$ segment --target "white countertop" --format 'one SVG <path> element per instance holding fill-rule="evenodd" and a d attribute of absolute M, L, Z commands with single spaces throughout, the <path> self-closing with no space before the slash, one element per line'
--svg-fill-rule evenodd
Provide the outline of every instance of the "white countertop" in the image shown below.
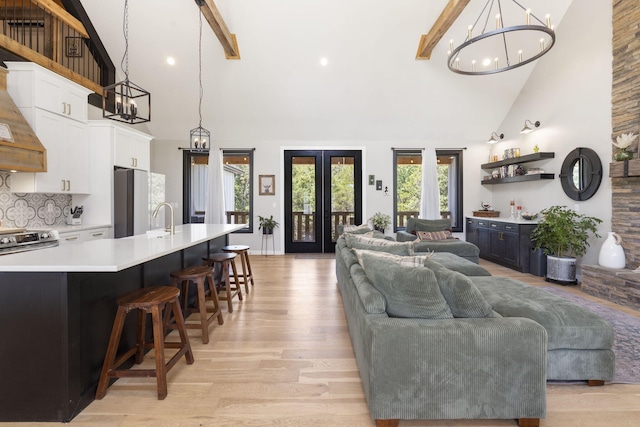
<path fill-rule="evenodd" d="M 471 215 L 466 215 L 468 218 L 479 219 L 509 223 L 520 224 L 538 224 L 539 215 L 535 220 L 516 219 L 512 219 L 507 217 L 482 217 Z"/>
<path fill-rule="evenodd" d="M 58 225 L 43 227 L 41 227 L 45 229 L 56 230 L 60 233 L 66 233 L 82 231 L 97 229 L 102 228 L 111 228 L 111 224 L 82 224 L 80 225 Z"/>
<path fill-rule="evenodd" d="M 230 233 L 246 226 L 242 224 L 237 225 L 215 224 L 188 224 L 175 227 L 177 234 L 160 237 L 148 238 L 146 234 L 117 239 L 105 239 L 95 240 L 79 243 L 0 256 L 0 272 L 116 272 L 163 256 Z"/>

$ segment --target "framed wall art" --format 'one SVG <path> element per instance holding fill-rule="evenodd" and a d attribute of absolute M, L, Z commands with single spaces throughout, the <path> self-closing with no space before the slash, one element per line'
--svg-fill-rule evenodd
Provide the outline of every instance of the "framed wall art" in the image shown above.
<path fill-rule="evenodd" d="M 275 175 L 259 175 L 259 195 L 275 195 Z"/>

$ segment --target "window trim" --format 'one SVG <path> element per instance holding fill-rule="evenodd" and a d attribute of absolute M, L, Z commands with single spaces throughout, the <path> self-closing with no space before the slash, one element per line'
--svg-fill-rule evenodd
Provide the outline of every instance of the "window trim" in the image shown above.
<path fill-rule="evenodd" d="M 189 207 L 191 202 L 191 158 L 195 156 L 200 157 L 209 155 L 208 151 L 196 150 L 183 150 L 183 224 L 190 224 L 190 211 Z M 232 232 L 238 234 L 253 233 L 254 221 L 253 215 L 254 209 L 254 149 L 223 149 L 221 154 L 223 159 L 225 155 L 241 155 L 249 158 L 249 190 L 250 194 L 249 205 L 249 226 Z"/>
<path fill-rule="evenodd" d="M 436 149 L 436 156 L 455 156 L 457 159 L 457 182 L 456 203 L 458 208 L 456 214 L 456 222 L 457 226 L 451 228 L 453 232 L 463 232 L 464 223 L 463 222 L 464 215 L 463 200 L 463 156 L 462 154 L 464 150 L 460 149 Z M 397 220 L 398 213 L 397 204 L 397 166 L 398 156 L 405 156 L 418 155 L 422 156 L 422 149 L 393 149 L 393 161 L 392 165 L 393 171 L 393 187 L 394 191 L 393 200 L 393 226 L 394 232 L 405 229 L 405 227 L 398 227 Z"/>

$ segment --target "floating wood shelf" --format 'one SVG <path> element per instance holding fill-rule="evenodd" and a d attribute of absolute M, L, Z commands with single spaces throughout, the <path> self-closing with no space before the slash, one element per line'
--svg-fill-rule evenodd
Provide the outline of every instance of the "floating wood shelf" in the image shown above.
<path fill-rule="evenodd" d="M 610 178 L 640 177 L 640 159 L 634 159 L 626 161 L 617 161 L 610 163 Z"/>
<path fill-rule="evenodd" d="M 554 158 L 555 153 L 551 152 L 539 152 L 532 154 L 506 159 L 500 161 L 483 164 L 481 166 L 482 169 L 492 169 L 508 165 L 524 163 L 532 162 L 540 160 L 549 159 Z"/>
<path fill-rule="evenodd" d="M 517 176 L 512 177 L 496 178 L 481 181 L 482 185 L 486 185 L 499 184 L 519 182 L 528 181 L 551 180 L 555 178 L 555 174 L 545 173 L 541 173 L 539 174 L 533 174 Z"/>

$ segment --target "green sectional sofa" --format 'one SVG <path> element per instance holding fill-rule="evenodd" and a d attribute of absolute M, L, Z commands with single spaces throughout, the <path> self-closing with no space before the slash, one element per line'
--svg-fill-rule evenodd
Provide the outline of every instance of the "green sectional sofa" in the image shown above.
<path fill-rule="evenodd" d="M 450 254 L 434 254 L 426 259 L 404 254 L 389 255 L 380 247 L 355 249 L 347 246 L 347 238 L 341 236 L 336 244 L 336 272 L 350 334 L 370 414 L 379 426 L 395 426 L 400 419 L 518 419 L 521 425 L 534 426 L 546 415 L 546 379 L 607 381 L 612 379 L 615 359 L 611 350 L 613 335 L 611 327 L 593 313 L 541 290 L 511 279 L 490 276 L 482 267 Z M 479 314 L 461 318 L 460 306 L 450 303 L 453 296 Z M 430 304 L 438 298 L 436 307 L 415 307 L 415 303 L 425 299 Z M 444 310 L 439 296 L 432 293 L 434 285 L 446 299 Z M 400 252 L 398 243 L 388 242 L 392 251 Z M 424 294 L 425 283 L 429 283 L 430 294 Z M 377 261 L 379 256 L 390 257 L 390 261 Z M 467 288 L 457 287 L 462 281 Z M 422 275 L 429 278 L 424 284 Z M 410 296 L 403 299 L 402 292 Z"/>
<path fill-rule="evenodd" d="M 452 253 L 475 263 L 479 263 L 479 248 L 473 244 L 459 239 L 447 239 L 443 240 L 423 241 L 416 242 L 414 248 L 415 252 L 441 252 Z M 451 228 L 451 220 L 447 219 L 432 220 L 413 218 L 407 220 L 406 230 L 397 231 L 396 236 L 397 241 L 417 241 L 416 233 L 419 231 L 434 232 L 445 230 Z"/>

